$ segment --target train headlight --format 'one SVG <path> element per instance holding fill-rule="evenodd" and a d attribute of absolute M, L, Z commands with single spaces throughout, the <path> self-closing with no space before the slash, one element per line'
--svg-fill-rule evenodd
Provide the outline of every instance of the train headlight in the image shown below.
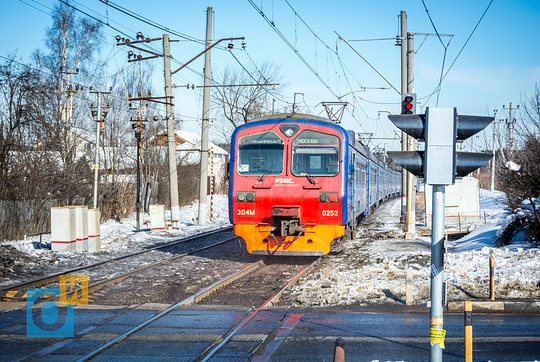
<path fill-rule="evenodd" d="M 236 200 L 240 202 L 246 202 L 244 201 L 251 202 L 255 202 L 255 193 L 253 192 L 237 192 L 236 196 Z"/>
<path fill-rule="evenodd" d="M 322 202 L 337 203 L 339 198 L 338 197 L 338 193 L 336 192 L 320 192 L 319 195 L 319 201 Z"/>
<path fill-rule="evenodd" d="M 237 200 L 237 201 L 244 202 L 246 197 L 246 193 L 244 192 L 238 192 L 236 196 Z"/>

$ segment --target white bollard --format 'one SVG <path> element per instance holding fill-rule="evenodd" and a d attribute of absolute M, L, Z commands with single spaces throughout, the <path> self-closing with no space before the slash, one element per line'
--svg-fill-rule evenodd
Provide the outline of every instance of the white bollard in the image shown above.
<path fill-rule="evenodd" d="M 75 224 L 76 222 L 76 252 L 83 252 L 88 251 L 88 206 L 72 206 L 75 210 L 76 219 Z"/>
<path fill-rule="evenodd" d="M 94 252 L 99 251 L 101 247 L 100 234 L 100 213 L 99 209 L 88 209 L 88 252 Z"/>
<path fill-rule="evenodd" d="M 161 204 L 153 204 L 155 205 L 150 205 L 150 214 L 151 230 L 165 230 L 165 206 Z"/>
<path fill-rule="evenodd" d="M 51 249 L 54 251 L 64 251 L 73 252 L 75 251 L 76 237 L 75 214 L 75 209 L 68 207 L 51 207 Z"/>

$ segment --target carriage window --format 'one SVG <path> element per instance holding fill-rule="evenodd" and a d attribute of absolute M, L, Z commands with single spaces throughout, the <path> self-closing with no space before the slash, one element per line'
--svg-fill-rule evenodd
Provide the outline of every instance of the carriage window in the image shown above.
<path fill-rule="evenodd" d="M 322 176 L 333 176 L 339 174 L 340 149 L 338 136 L 312 131 L 303 131 L 293 140 L 292 157 L 292 174 L 297 175 Z"/>
<path fill-rule="evenodd" d="M 284 141 L 274 132 L 264 132 L 258 134 L 241 137 L 238 146 L 238 172 L 243 175 L 274 175 L 281 174 L 283 170 Z"/>

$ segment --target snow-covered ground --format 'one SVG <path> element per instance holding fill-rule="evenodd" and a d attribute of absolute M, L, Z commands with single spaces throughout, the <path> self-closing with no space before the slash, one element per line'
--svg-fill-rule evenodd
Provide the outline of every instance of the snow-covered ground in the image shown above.
<path fill-rule="evenodd" d="M 343 252 L 326 258 L 315 273 L 298 284 L 288 296 L 290 303 L 302 306 L 348 305 L 378 303 L 401 303 L 404 299 L 406 269 L 412 273 L 411 283 L 415 303 L 424 304 L 429 298 L 430 237 L 419 237 L 414 240 L 404 240 L 398 221 L 400 204 L 397 198 L 382 205 L 376 219 L 362 226 L 357 239 L 343 244 Z M 449 300 L 459 300 L 472 297 L 487 298 L 489 291 L 489 255 L 495 257 L 496 299 L 540 299 L 540 249 L 524 240 L 516 240 L 511 246 L 495 247 L 492 242 L 507 218 L 511 218 L 504 193 L 481 190 L 482 215 L 486 215 L 486 222 L 462 239 L 448 242 L 448 252 L 446 256 L 446 276 Z M 101 225 L 101 251 L 94 253 L 79 253 L 56 252 L 37 248 L 39 237 L 34 237 L 0 244 L 0 285 L 7 285 L 19 281 L 26 271 L 29 275 L 37 268 L 57 267 L 58 271 L 74 265 L 80 265 L 132 251 L 139 250 L 149 245 L 229 225 L 226 195 L 214 197 L 214 219 L 202 226 L 197 223 L 198 204 L 194 203 L 181 209 L 180 229 L 172 232 L 160 231 L 150 231 L 145 224 L 142 231 L 135 231 L 135 217 L 121 222 L 107 221 Z M 44 235 L 42 241 L 50 241 L 50 235 Z M 18 279 L 9 276 L 18 275 Z"/>
<path fill-rule="evenodd" d="M 289 301 L 299 306 L 362 305 L 388 303 L 403 303 L 405 299 L 406 274 L 409 269 L 414 304 L 424 304 L 429 300 L 430 278 L 430 237 L 418 237 L 414 240 L 407 240 L 400 238 L 403 233 L 398 222 L 400 207 L 400 200 L 392 200 L 380 206 L 375 223 L 368 218 L 366 226 L 360 227 L 367 235 L 360 234 L 356 240 L 344 244 L 343 252 L 336 257 L 327 259 L 319 272 L 312 275 L 293 289 Z M 449 301 L 476 298 L 485 299 L 489 298 L 489 256 L 493 256 L 495 260 L 495 295 L 498 300 L 507 299 L 540 299 L 540 249 L 523 240 L 514 240 L 512 245 L 504 247 L 494 247 L 493 241 L 507 218 L 512 218 L 504 193 L 481 190 L 481 204 L 482 214 L 486 216 L 486 223 L 477 226 L 475 230 L 463 238 L 455 241 L 447 241 L 448 251 L 446 255 L 445 269 Z M 386 237 L 373 239 L 373 234 Z"/>

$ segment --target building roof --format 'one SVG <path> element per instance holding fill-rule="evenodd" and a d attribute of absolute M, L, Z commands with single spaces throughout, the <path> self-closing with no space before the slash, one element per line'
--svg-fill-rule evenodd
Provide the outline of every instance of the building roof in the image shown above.
<path fill-rule="evenodd" d="M 189 131 L 181 130 L 175 131 L 176 147 L 176 152 L 183 151 L 187 152 L 190 151 L 199 151 L 201 143 L 201 136 L 195 133 Z M 151 142 L 159 146 L 167 147 L 167 133 L 166 132 L 155 135 Z M 227 151 L 211 142 L 209 142 L 209 147 L 212 147 L 214 151 L 214 154 L 219 154 L 228 155 Z"/>

